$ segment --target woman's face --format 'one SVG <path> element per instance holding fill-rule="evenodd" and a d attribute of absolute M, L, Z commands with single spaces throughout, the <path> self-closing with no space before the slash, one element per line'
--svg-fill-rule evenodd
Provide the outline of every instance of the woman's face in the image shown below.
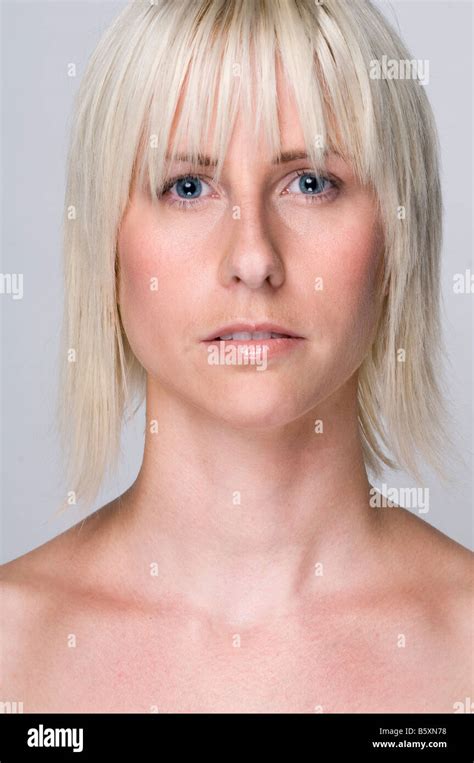
<path fill-rule="evenodd" d="M 199 173 L 183 160 L 170 166 L 170 177 L 181 176 L 154 207 L 146 191 L 135 189 L 122 222 L 119 239 L 120 280 L 119 298 L 122 320 L 132 350 L 151 378 L 168 392 L 235 426 L 254 428 L 283 425 L 306 413 L 341 387 L 359 367 L 371 344 L 379 302 L 377 271 L 382 255 L 382 238 L 373 194 L 359 184 L 350 167 L 337 154 L 328 157 L 326 178 L 313 174 L 306 158 L 275 164 L 261 141 L 254 150 L 239 116 L 218 187 L 211 185 L 209 167 L 201 166 Z M 291 93 L 279 86 L 282 152 L 304 152 L 304 139 Z M 214 337 L 258 329 L 262 323 L 264 335 L 253 339 L 204 341 Z M 272 333 L 297 335 L 292 339 L 267 338 Z"/>

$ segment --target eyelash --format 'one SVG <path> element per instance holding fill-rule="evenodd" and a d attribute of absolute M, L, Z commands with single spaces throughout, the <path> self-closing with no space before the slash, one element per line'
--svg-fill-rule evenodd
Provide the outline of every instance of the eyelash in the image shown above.
<path fill-rule="evenodd" d="M 331 175 L 318 175 L 310 169 L 303 171 L 297 171 L 294 178 L 287 185 L 291 185 L 295 179 L 304 175 L 312 175 L 321 180 L 332 183 L 332 187 L 323 192 L 316 195 L 308 194 L 299 194 L 290 192 L 286 195 L 301 196 L 305 199 L 305 202 L 311 204 L 324 202 L 328 196 L 332 196 L 334 192 L 339 190 L 341 183 L 338 179 Z M 187 178 L 198 178 L 207 182 L 206 178 L 202 175 L 187 173 L 175 176 L 169 179 L 158 192 L 158 198 L 161 200 L 170 189 L 180 180 Z M 185 211 L 195 210 L 205 202 L 207 197 L 203 199 L 199 198 L 190 200 L 176 199 L 165 202 L 170 206 L 174 206 Z"/>

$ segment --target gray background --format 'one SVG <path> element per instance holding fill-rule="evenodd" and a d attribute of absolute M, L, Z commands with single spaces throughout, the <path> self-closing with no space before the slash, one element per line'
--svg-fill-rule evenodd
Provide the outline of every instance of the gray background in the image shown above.
<path fill-rule="evenodd" d="M 97 0 L 19 1 L 4 0 L 1 5 L 2 41 L 1 78 L 2 117 L 1 126 L 1 211 L 2 273 L 24 273 L 24 297 L 16 301 L 8 294 L 0 295 L 2 313 L 1 374 L 2 436 L 1 440 L 2 562 L 18 557 L 75 524 L 83 516 L 74 507 L 57 519 L 53 514 L 65 494 L 53 417 L 57 384 L 57 358 L 62 305 L 60 230 L 64 191 L 66 150 L 73 98 L 88 59 L 101 34 L 126 3 Z M 445 230 L 442 277 L 443 321 L 449 351 L 450 375 L 450 406 L 457 445 L 465 454 L 467 467 L 458 466 L 455 490 L 443 488 L 429 470 L 424 473 L 422 485 L 430 488 L 430 511 L 421 517 L 465 546 L 472 548 L 472 356 L 472 294 L 453 294 L 453 275 L 472 267 L 472 2 L 419 0 L 386 3 L 382 0 L 377 4 L 399 31 L 414 58 L 430 61 L 430 79 L 426 90 L 434 109 L 442 147 L 442 173 L 445 213 Z M 144 406 L 123 434 L 123 452 L 127 455 L 116 477 L 105 486 L 93 510 L 125 490 L 135 478 L 141 463 L 144 416 Z M 382 481 L 395 488 L 415 485 L 405 474 L 388 472 Z M 75 62 L 77 77 L 68 77 L 67 66 Z"/>

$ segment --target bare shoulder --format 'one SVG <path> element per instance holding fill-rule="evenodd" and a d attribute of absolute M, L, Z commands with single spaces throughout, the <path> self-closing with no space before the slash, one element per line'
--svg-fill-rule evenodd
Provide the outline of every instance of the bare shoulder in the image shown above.
<path fill-rule="evenodd" d="M 15 558 L 0 566 L 0 580 L 1 590 L 7 604 L 10 598 L 14 598 L 18 594 L 34 593 L 38 595 L 49 590 L 51 586 L 60 587 L 62 583 L 66 584 L 68 579 L 72 579 L 75 567 L 80 561 L 88 536 L 90 537 L 93 526 L 97 524 L 110 505 L 107 505 L 87 517 L 83 518 L 71 527 L 40 546 Z"/>
<path fill-rule="evenodd" d="M 2 693 L 7 695 L 6 700 L 22 699 L 27 689 L 29 668 L 33 665 L 37 668 L 47 655 L 49 639 L 59 612 L 74 597 L 79 600 L 86 566 L 85 549 L 102 512 L 107 509 L 107 505 L 62 533 L 38 547 L 0 566 L 0 597 L 1 669 L 3 680 Z"/>
<path fill-rule="evenodd" d="M 473 578 L 473 567 L 474 555 L 472 551 L 436 528 L 423 517 L 402 507 L 399 506 L 382 510 L 386 513 L 385 527 L 388 533 L 389 540 L 399 552 L 411 557 L 414 564 L 424 566 L 434 574 L 438 573 L 467 591 L 472 590 Z"/>
<path fill-rule="evenodd" d="M 385 508 L 384 527 L 390 552 L 389 557 L 394 579 L 401 580 L 407 591 L 411 590 L 414 599 L 422 602 L 432 622 L 433 630 L 439 629 L 458 651 L 460 660 L 465 659 L 472 650 L 474 601 L 474 553 L 436 528 L 420 516 L 402 507 Z"/>

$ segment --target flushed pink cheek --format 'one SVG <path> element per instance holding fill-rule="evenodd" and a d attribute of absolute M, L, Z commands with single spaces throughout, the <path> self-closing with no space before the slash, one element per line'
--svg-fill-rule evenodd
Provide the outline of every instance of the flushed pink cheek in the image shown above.
<path fill-rule="evenodd" d="M 377 258 L 379 254 L 379 242 L 377 229 L 373 227 L 372 218 L 367 216 L 362 216 L 361 218 L 345 220 L 336 231 L 334 236 L 327 237 L 326 246 L 331 264 L 331 271 L 336 278 L 341 292 L 353 293 L 359 291 L 363 292 L 370 290 L 375 272 Z"/>
<path fill-rule="evenodd" d="M 136 310 L 140 311 L 144 306 L 152 308 L 156 303 L 156 296 L 165 297 L 170 287 L 164 288 L 169 276 L 169 265 L 170 257 L 165 255 L 168 250 L 167 242 L 162 237 L 158 237 L 158 232 L 147 214 L 140 212 L 140 206 L 136 211 L 133 207 L 123 224 L 119 240 L 120 269 L 121 273 L 120 284 L 121 299 L 131 302 Z"/>
<path fill-rule="evenodd" d="M 375 273 L 379 252 L 376 239 L 366 227 L 353 225 L 340 230 L 337 235 L 326 236 L 318 242 L 318 250 L 324 252 L 323 258 L 318 256 L 316 270 L 323 280 L 323 290 L 315 293 L 318 305 L 321 333 L 337 343 L 353 344 L 353 350 L 365 340 L 375 316 Z"/>
<path fill-rule="evenodd" d="M 119 301 L 123 325 L 132 349 L 143 365 L 147 367 L 150 356 L 150 347 L 156 348 L 159 343 L 160 327 L 170 320 L 166 317 L 171 312 L 169 290 L 164 286 L 162 271 L 155 247 L 150 247 L 150 241 L 139 235 L 132 241 L 132 237 L 123 235 L 119 241 L 120 275 Z"/>

